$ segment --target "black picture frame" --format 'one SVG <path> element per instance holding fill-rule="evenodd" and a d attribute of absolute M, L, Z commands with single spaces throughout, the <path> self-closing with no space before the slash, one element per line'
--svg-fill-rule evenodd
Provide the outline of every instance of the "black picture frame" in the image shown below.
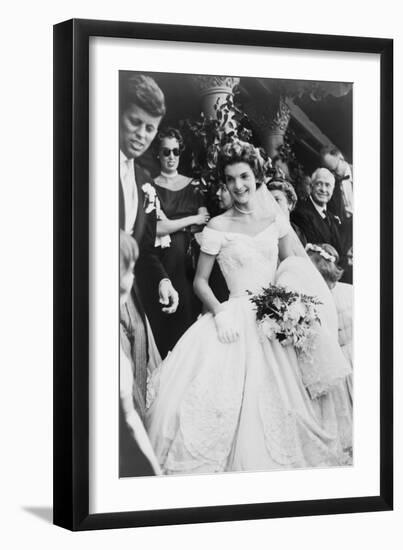
<path fill-rule="evenodd" d="M 393 506 L 393 115 L 393 40 L 387 39 L 320 35 L 233 29 L 73 19 L 54 26 L 54 523 L 70 530 L 82 530 L 241 520 L 391 510 Z M 93 36 L 253 46 L 380 54 L 381 64 L 380 87 L 381 126 L 380 181 L 381 248 L 380 297 L 380 493 L 372 496 L 334 499 L 233 505 L 93 514 L 89 512 L 89 242 L 89 39 Z"/>

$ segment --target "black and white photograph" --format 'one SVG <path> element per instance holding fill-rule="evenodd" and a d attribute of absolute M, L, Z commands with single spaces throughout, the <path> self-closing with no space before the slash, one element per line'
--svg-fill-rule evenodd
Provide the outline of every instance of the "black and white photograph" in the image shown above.
<path fill-rule="evenodd" d="M 403 331 L 403 215 L 403 163 L 394 161 L 394 152 L 403 149 L 403 107 L 395 98 L 403 97 L 403 33 L 398 2 L 387 0 L 373 10 L 362 0 L 325 6 L 314 0 L 236 4 L 206 0 L 202 2 L 51 1 L 26 2 L 5 3 L 3 31 L 2 162 L 2 373 L 2 547 L 12 550 L 40 546 L 41 550 L 121 549 L 207 550 L 280 546 L 283 550 L 374 550 L 399 548 L 403 519 L 403 484 L 397 464 L 403 463 L 402 391 L 403 340 L 395 337 Z"/>
<path fill-rule="evenodd" d="M 189 475 L 327 468 L 348 468 L 354 466 L 353 379 L 353 249 L 354 190 L 353 181 L 353 83 L 237 76 L 145 72 L 119 70 L 119 175 L 119 299 L 119 477 Z"/>
<path fill-rule="evenodd" d="M 54 234 L 54 462 L 54 524 L 73 530 L 87 530 L 240 521 L 385 511 L 393 507 L 393 40 L 385 38 L 268 31 L 121 21 L 73 19 L 54 26 Z"/>

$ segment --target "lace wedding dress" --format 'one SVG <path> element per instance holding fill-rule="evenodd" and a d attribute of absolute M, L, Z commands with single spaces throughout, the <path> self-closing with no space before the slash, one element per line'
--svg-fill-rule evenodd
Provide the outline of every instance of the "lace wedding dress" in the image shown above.
<path fill-rule="evenodd" d="M 146 421 L 151 442 L 164 473 L 173 474 L 286 469 L 345 464 L 345 424 L 342 431 L 333 422 L 344 405 L 343 383 L 350 370 L 337 343 L 337 325 L 334 339 L 327 329 L 320 335 L 318 355 L 312 365 L 301 365 L 293 348 L 261 336 L 257 328 L 255 313 L 246 291 L 258 292 L 276 279 L 278 272 L 286 280 L 287 274 L 304 279 L 305 258 L 288 258 L 278 267 L 278 240 L 290 229 L 283 217 L 278 215 L 274 222 L 255 236 L 237 233 L 221 232 L 208 228 L 204 229 L 201 248 L 203 252 L 216 255 L 230 292 L 227 308 L 240 327 L 240 336 L 235 343 L 223 344 L 218 339 L 213 315 L 207 313 L 188 329 L 149 382 L 151 404 Z M 332 418 L 331 430 L 318 416 L 318 403 L 313 402 L 325 398 L 327 407 L 320 406 L 321 414 L 328 410 Z M 321 359 L 326 363 L 321 371 Z M 304 280 L 311 277 L 310 269 Z M 328 322 L 323 311 L 324 325 Z"/>

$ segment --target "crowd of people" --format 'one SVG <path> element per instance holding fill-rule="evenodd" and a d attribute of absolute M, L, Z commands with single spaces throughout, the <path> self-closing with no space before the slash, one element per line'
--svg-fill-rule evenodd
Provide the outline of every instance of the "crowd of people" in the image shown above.
<path fill-rule="evenodd" d="M 222 146 L 218 159 L 217 172 L 220 183 L 216 197 L 221 213 L 211 218 L 197 181 L 178 172 L 180 158 L 185 146 L 180 132 L 174 128 L 159 129 L 166 110 L 164 94 L 152 77 L 128 72 L 120 81 L 120 172 L 119 176 L 120 264 L 120 419 L 119 460 L 121 477 L 162 474 L 257 470 L 347 465 L 352 463 L 352 216 L 353 212 L 352 169 L 337 149 L 328 148 L 321 151 L 321 162 L 310 178 L 310 196 L 299 202 L 293 186 L 283 174 L 267 178 L 259 148 L 236 139 Z M 292 345 L 283 345 L 275 340 L 262 339 L 247 291 L 257 292 L 271 282 L 317 297 L 321 303 L 316 346 L 311 365 L 304 365 Z M 137 161 L 152 145 L 161 170 L 153 180 Z"/>

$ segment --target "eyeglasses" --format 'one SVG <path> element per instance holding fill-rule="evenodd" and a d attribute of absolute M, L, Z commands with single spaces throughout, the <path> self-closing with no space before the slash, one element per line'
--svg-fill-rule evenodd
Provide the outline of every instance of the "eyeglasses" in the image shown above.
<path fill-rule="evenodd" d="M 180 151 L 179 148 L 170 149 L 168 148 L 162 148 L 162 153 L 165 157 L 169 157 L 172 151 L 175 157 L 178 157 L 180 155 Z"/>

